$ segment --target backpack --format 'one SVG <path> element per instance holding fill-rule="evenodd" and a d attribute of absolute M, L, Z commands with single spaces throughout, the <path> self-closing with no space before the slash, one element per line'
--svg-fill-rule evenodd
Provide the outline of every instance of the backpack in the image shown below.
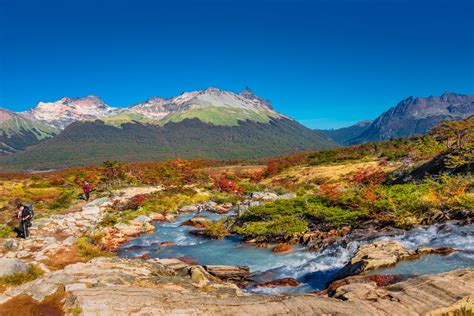
<path fill-rule="evenodd" d="M 29 221 L 31 221 L 34 217 L 33 205 L 31 204 L 27 204 L 29 205 L 24 205 L 24 209 L 22 215 L 24 217 L 30 215 Z"/>

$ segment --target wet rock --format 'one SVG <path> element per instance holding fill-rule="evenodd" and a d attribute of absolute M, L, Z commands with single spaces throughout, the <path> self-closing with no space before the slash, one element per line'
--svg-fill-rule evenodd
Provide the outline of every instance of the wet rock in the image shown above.
<path fill-rule="evenodd" d="M 385 240 L 381 241 L 378 241 L 360 246 L 356 253 L 348 263 L 334 276 L 333 280 L 336 280 L 368 271 L 388 267 L 394 266 L 398 261 L 402 260 L 418 258 L 419 255 L 406 249 L 400 242 L 391 240 Z"/>
<path fill-rule="evenodd" d="M 165 215 L 164 215 L 160 213 L 152 213 L 151 215 L 150 213 L 150 218 L 154 221 L 165 221 L 166 219 Z"/>
<path fill-rule="evenodd" d="M 161 242 L 160 245 L 161 247 L 165 247 L 174 246 L 175 244 L 175 242 L 169 241 L 163 241 L 165 242 Z"/>
<path fill-rule="evenodd" d="M 257 284 L 253 287 L 292 287 L 297 286 L 301 284 L 300 282 L 293 278 L 281 278 L 283 279 L 278 279 L 263 283 Z"/>
<path fill-rule="evenodd" d="M 179 209 L 180 212 L 183 213 L 194 213 L 198 211 L 198 206 L 196 205 L 186 205 L 188 206 L 184 206 Z"/>
<path fill-rule="evenodd" d="M 216 213 L 223 214 L 228 213 L 231 209 L 232 205 L 229 207 L 228 208 L 223 205 L 218 205 L 214 207 L 212 211 Z"/>
<path fill-rule="evenodd" d="M 189 256 L 182 256 L 178 258 L 180 260 L 185 263 L 189 265 L 196 265 L 198 264 L 197 260 Z"/>
<path fill-rule="evenodd" d="M 289 244 L 285 243 L 280 243 L 272 249 L 272 251 L 273 253 L 284 254 L 292 252 L 294 250 Z"/>
<path fill-rule="evenodd" d="M 422 255 L 429 254 L 446 255 L 450 254 L 456 251 L 456 250 L 450 247 L 440 247 L 436 248 L 426 247 L 421 247 L 423 248 L 418 248 L 416 251 L 417 254 Z"/>
<path fill-rule="evenodd" d="M 26 273 L 29 269 L 30 265 L 23 262 L 22 260 L 10 258 L 0 258 L 0 277 L 10 276 L 11 275 L 19 273 Z"/>
<path fill-rule="evenodd" d="M 249 268 L 244 266 L 234 266 L 212 265 L 207 265 L 203 266 L 206 271 L 210 273 L 210 274 L 223 280 L 242 281 L 249 279 Z"/>
<path fill-rule="evenodd" d="M 191 226 L 197 228 L 204 228 L 206 224 L 210 223 L 210 220 L 206 218 L 202 217 L 193 217 L 181 223 L 181 226 Z"/>

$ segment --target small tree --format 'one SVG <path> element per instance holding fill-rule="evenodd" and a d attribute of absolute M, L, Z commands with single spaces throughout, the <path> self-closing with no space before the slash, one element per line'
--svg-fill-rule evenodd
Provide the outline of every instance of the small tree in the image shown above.
<path fill-rule="evenodd" d="M 435 137 L 438 141 L 442 141 L 446 144 L 447 148 L 458 150 L 468 149 L 468 147 L 472 147 L 472 143 L 474 140 L 474 115 L 466 119 L 457 121 L 444 121 L 438 124 L 431 132 Z"/>

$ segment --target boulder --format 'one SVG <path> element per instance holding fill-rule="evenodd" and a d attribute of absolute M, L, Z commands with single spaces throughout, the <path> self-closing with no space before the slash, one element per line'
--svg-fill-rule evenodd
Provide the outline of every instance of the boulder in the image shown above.
<path fill-rule="evenodd" d="M 408 250 L 398 241 L 389 240 L 387 241 L 379 241 L 361 246 L 351 260 L 350 263 L 353 267 L 359 267 L 357 273 L 365 272 L 371 270 L 393 266 L 400 260 L 416 258 L 417 256 Z"/>
<path fill-rule="evenodd" d="M 289 244 L 285 243 L 280 243 L 272 249 L 273 254 L 274 253 L 283 254 L 292 252 L 294 250 Z"/>
<path fill-rule="evenodd" d="M 278 195 L 276 193 L 270 192 L 253 192 L 251 195 L 251 199 L 254 201 L 263 201 L 267 202 L 274 201 L 278 199 Z"/>
<path fill-rule="evenodd" d="M 420 255 L 431 254 L 443 255 L 447 255 L 452 253 L 456 250 L 450 247 L 440 247 L 436 248 L 426 247 L 421 247 L 416 250 L 416 253 Z"/>
<path fill-rule="evenodd" d="M 3 243 L 4 248 L 8 250 L 18 249 L 18 241 L 16 239 L 10 238 L 8 239 L 6 239 Z"/>
<path fill-rule="evenodd" d="M 297 286 L 301 284 L 300 282 L 293 278 L 281 278 L 283 279 L 278 279 L 263 283 L 257 284 L 253 287 L 287 287 L 291 286 L 292 287 Z"/>
<path fill-rule="evenodd" d="M 165 215 L 164 215 L 160 213 L 152 213 L 151 215 L 150 213 L 150 218 L 154 221 L 165 221 L 166 219 Z"/>
<path fill-rule="evenodd" d="M 174 242 L 170 241 L 163 241 L 165 242 L 161 242 L 160 245 L 162 247 L 174 246 L 175 244 Z"/>
<path fill-rule="evenodd" d="M 298 196 L 294 193 L 286 193 L 284 194 L 280 195 L 279 194 L 278 199 L 292 199 L 297 197 Z"/>
<path fill-rule="evenodd" d="M 198 209 L 197 205 L 187 205 L 182 207 L 178 210 L 181 212 L 184 213 L 194 213 L 198 211 Z"/>
<path fill-rule="evenodd" d="M 21 260 L 12 258 L 0 258 L 0 277 L 4 277 L 19 273 L 25 273 L 29 271 L 30 265 L 25 263 Z"/>
<path fill-rule="evenodd" d="M 212 211 L 220 214 L 224 214 L 229 212 L 230 210 L 230 208 L 226 208 L 222 205 L 218 205 L 214 207 Z"/>
<path fill-rule="evenodd" d="M 249 276 L 249 267 L 243 266 L 234 266 L 212 265 L 207 265 L 203 268 L 212 275 L 221 279 L 225 280 L 240 281 L 247 280 Z"/>
<path fill-rule="evenodd" d="M 210 220 L 206 218 L 202 217 L 193 217 L 181 223 L 181 226 L 191 226 L 197 228 L 204 228 L 206 224 L 210 223 Z"/>

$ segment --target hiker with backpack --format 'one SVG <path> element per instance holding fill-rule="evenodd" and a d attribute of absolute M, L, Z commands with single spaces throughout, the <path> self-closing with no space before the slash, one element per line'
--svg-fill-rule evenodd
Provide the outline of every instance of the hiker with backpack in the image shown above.
<path fill-rule="evenodd" d="M 17 218 L 18 218 L 20 222 L 18 232 L 18 237 L 25 238 L 29 237 L 29 228 L 31 225 L 31 221 L 33 217 L 33 211 L 31 206 L 25 205 L 19 202 L 18 207 Z"/>
<path fill-rule="evenodd" d="M 88 201 L 90 197 L 90 193 L 92 192 L 92 188 L 90 183 L 89 183 L 85 180 L 84 180 L 82 188 L 83 192 L 83 197 L 85 201 Z"/>

